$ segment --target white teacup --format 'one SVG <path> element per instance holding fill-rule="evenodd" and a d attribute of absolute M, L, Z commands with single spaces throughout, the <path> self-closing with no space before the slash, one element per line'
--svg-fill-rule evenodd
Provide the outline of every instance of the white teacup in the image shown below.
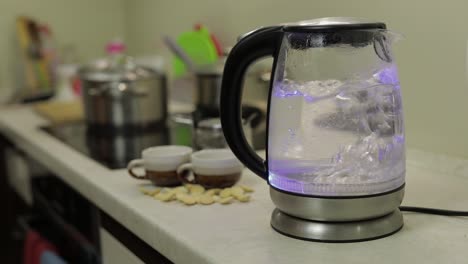
<path fill-rule="evenodd" d="M 180 166 L 177 170 L 177 174 L 182 182 L 187 183 L 199 184 L 207 188 L 222 188 L 229 187 L 235 184 L 240 178 L 244 167 L 241 162 L 237 159 L 230 149 L 208 149 L 195 152 L 191 155 L 191 163 L 187 163 Z M 188 171 L 192 171 L 194 176 L 193 180 L 187 179 Z"/>
<path fill-rule="evenodd" d="M 192 151 L 192 148 L 186 146 L 170 145 L 165 146 L 157 146 L 148 148 L 142 151 L 142 159 L 137 159 L 133 160 L 128 164 L 127 169 L 131 176 L 137 179 L 148 179 L 154 184 L 160 186 L 173 186 L 181 184 L 181 183 L 177 175 L 177 168 L 182 164 L 189 162 Z M 140 175 L 134 172 L 134 169 L 139 167 L 145 169 L 145 175 Z"/>

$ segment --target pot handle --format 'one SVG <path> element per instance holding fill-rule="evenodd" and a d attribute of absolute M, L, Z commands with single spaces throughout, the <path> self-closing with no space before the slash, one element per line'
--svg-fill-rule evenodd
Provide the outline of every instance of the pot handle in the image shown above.
<path fill-rule="evenodd" d="M 226 141 L 233 152 L 242 163 L 251 170 L 262 178 L 267 180 L 268 176 L 267 167 L 264 160 L 259 156 L 255 152 L 249 145 L 242 129 L 241 103 L 242 91 L 242 87 L 244 76 L 249 65 L 258 59 L 267 56 L 274 56 L 273 68 L 275 68 L 278 53 L 283 35 L 282 26 L 272 26 L 258 29 L 243 37 L 232 49 L 226 61 L 224 69 L 220 102 L 221 122 Z M 270 81 L 270 90 L 272 85 Z"/>

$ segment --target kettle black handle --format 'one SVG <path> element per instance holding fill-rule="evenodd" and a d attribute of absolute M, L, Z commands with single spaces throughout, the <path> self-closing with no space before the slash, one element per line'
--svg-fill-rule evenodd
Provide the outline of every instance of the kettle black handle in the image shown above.
<path fill-rule="evenodd" d="M 281 26 L 273 26 L 259 29 L 250 33 L 242 38 L 233 48 L 229 54 L 225 64 L 223 76 L 220 103 L 221 123 L 226 141 L 233 152 L 242 163 L 248 168 L 267 181 L 268 173 L 264 160 L 256 154 L 254 150 L 249 145 L 245 137 L 242 127 L 241 104 L 243 78 L 249 65 L 259 58 L 270 56 L 274 56 L 274 67 L 276 64 L 276 60 L 281 43 L 283 32 Z M 270 80 L 270 90 L 272 85 Z"/>

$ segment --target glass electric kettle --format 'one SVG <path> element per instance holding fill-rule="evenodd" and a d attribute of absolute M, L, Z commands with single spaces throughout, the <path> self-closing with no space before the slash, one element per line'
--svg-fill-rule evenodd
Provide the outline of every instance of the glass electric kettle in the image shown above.
<path fill-rule="evenodd" d="M 272 226 L 279 231 L 297 237 L 316 240 L 344 241 L 376 238 L 399 230 L 403 222 L 398 207 L 402 200 L 405 177 L 405 141 L 399 80 L 391 46 L 400 36 L 387 30 L 384 23 L 352 18 L 323 18 L 262 28 L 246 34 L 230 52 L 224 71 L 221 98 L 221 119 L 226 141 L 239 159 L 250 169 L 269 182 L 271 198 L 278 208 L 273 214 Z M 268 108 L 267 140 L 266 161 L 262 160 L 248 145 L 242 131 L 240 103 L 243 76 L 250 63 L 263 56 L 274 56 Z M 309 226 L 313 221 L 328 222 L 373 222 L 386 215 L 392 226 L 378 232 L 352 234 L 346 237 L 334 234 L 305 234 L 310 230 L 293 231 L 283 222 L 306 221 L 303 226 Z M 280 215 L 281 220 L 275 220 L 275 213 Z"/>

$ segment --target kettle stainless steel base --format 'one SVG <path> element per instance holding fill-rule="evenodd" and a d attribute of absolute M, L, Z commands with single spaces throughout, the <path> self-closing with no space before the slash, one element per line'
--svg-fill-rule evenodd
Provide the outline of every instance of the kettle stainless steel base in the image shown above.
<path fill-rule="evenodd" d="M 277 208 L 272 212 L 271 224 L 272 228 L 282 234 L 295 238 L 314 241 L 329 242 L 355 242 L 376 239 L 391 235 L 399 231 L 403 225 L 403 217 L 398 207 L 401 203 L 404 193 L 404 185 L 394 190 L 381 194 L 359 197 L 313 197 L 296 195 L 278 190 L 272 187 L 270 189 L 270 195 Z"/>
<path fill-rule="evenodd" d="M 299 239 L 323 242 L 356 242 L 376 239 L 385 237 L 393 234 L 399 231 L 403 226 L 403 220 L 401 212 L 397 209 L 388 215 L 374 219 L 349 222 L 320 222 L 293 217 L 286 214 L 277 209 L 272 212 L 271 225 L 276 231 L 284 235 Z"/>

